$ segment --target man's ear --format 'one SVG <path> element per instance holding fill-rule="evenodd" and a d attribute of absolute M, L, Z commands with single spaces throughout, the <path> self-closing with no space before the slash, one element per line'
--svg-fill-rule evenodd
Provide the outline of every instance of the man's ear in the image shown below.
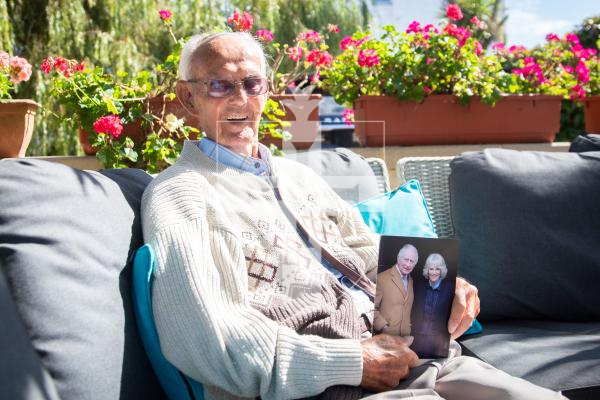
<path fill-rule="evenodd" d="M 176 87 L 176 95 L 184 109 L 190 114 L 195 115 L 195 109 L 193 101 L 193 95 L 190 89 L 188 84 L 184 81 L 178 80 Z"/>

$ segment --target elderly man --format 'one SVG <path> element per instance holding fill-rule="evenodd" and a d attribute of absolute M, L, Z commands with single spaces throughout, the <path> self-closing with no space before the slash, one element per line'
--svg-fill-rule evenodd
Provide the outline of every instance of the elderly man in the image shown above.
<path fill-rule="evenodd" d="M 413 280 L 410 275 L 414 268 L 418 260 L 418 251 L 412 244 L 406 244 L 399 251 L 397 257 L 397 263 L 383 272 L 377 275 L 377 288 L 375 302 L 374 325 L 374 329 L 376 333 L 380 332 L 392 335 L 409 336 L 411 333 L 411 311 L 414 299 Z"/>
<path fill-rule="evenodd" d="M 445 378 L 443 395 L 452 394 L 462 399 L 457 388 L 466 376 L 474 380 L 481 376 L 488 394 L 512 393 L 514 398 L 551 398 L 555 394 L 514 379 L 474 359 L 455 357 L 441 366 L 418 366 L 417 356 L 408 348 L 411 339 L 383 335 L 362 340 L 369 328 L 364 315 L 372 306 L 377 243 L 358 215 L 311 170 L 285 158 L 273 158 L 257 140 L 258 124 L 267 98 L 266 61 L 259 43 L 245 33 L 220 33 L 193 37 L 182 50 L 177 97 L 197 117 L 206 137 L 199 142 L 187 142 L 177 163 L 155 179 L 143 194 L 142 207 L 144 238 L 156 251 L 157 261 L 153 291 L 153 310 L 163 353 L 178 369 L 204 384 L 206 399 L 230 399 L 241 398 L 286 399 L 316 396 L 333 399 L 351 399 L 363 396 L 363 390 L 377 392 L 393 389 L 402 381 L 411 388 L 397 392 L 403 397 L 420 392 L 436 395 L 438 377 Z M 456 337 L 467 328 L 480 307 L 475 288 L 460 279 L 449 330 Z M 460 389 L 475 394 L 479 383 Z M 418 380 L 427 373 L 430 378 L 426 384 Z"/>

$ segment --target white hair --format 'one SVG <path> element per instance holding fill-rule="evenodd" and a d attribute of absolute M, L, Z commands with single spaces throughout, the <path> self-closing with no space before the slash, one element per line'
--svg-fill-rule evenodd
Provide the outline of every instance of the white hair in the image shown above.
<path fill-rule="evenodd" d="M 268 66 L 265 54 L 261 43 L 250 34 L 246 32 L 228 32 L 218 32 L 199 34 L 192 36 L 186 43 L 182 49 L 179 64 L 179 79 L 184 80 L 193 79 L 191 65 L 193 56 L 203 48 L 208 45 L 214 40 L 224 37 L 232 37 L 239 41 L 245 41 L 255 46 L 258 50 L 261 57 L 263 71 L 266 75 Z"/>
<path fill-rule="evenodd" d="M 409 250 L 413 250 L 414 251 L 416 256 L 415 263 L 419 262 L 418 261 L 418 251 L 416 247 L 411 244 L 405 244 L 399 251 L 397 256 L 397 260 Z"/>
<path fill-rule="evenodd" d="M 441 279 L 443 279 L 447 276 L 448 270 L 446 265 L 445 260 L 440 254 L 436 253 L 431 253 L 427 258 L 424 265 L 423 270 L 423 276 L 427 279 L 429 279 L 428 270 L 429 266 L 436 266 L 440 267 L 441 271 Z"/>

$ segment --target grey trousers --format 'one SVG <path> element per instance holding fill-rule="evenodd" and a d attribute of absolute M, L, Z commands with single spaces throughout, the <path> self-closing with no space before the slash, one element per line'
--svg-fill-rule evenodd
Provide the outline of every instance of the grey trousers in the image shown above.
<path fill-rule="evenodd" d="M 450 357 L 442 360 L 426 360 L 420 365 L 410 371 L 410 376 L 401 381 L 399 386 L 393 391 L 375 394 L 366 394 L 362 399 L 375 400 L 410 399 L 417 400 L 547 400 L 567 400 L 561 394 L 535 385 L 522 379 L 511 376 L 475 358 L 460 355 L 460 346 L 453 341 L 450 347 Z"/>

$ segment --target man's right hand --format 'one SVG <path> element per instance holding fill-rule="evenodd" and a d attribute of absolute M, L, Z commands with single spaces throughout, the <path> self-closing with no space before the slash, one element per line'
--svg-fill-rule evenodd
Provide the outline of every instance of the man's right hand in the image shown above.
<path fill-rule="evenodd" d="M 360 386 L 370 391 L 377 392 L 392 390 L 399 384 L 400 380 L 407 377 L 409 373 L 409 369 L 418 365 L 418 357 L 409 347 L 412 343 L 413 337 L 403 337 L 380 334 L 361 342 L 363 363 L 363 371 L 362 380 Z"/>

